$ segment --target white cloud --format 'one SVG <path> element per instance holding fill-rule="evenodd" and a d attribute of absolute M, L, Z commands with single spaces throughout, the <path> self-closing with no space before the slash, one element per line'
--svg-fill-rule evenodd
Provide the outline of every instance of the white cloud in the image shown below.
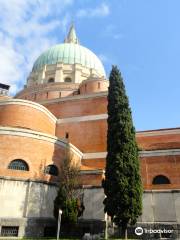
<path fill-rule="evenodd" d="M 68 15 L 62 13 L 67 7 L 72 4 L 73 0 L 52 0 L 13 0 L 3 1 L 5 0 L 0 0 L 0 50 L 1 54 L 0 61 L 0 82 L 11 85 L 11 93 L 14 94 L 26 81 L 27 76 L 32 67 L 33 63 L 39 54 L 50 46 L 59 41 L 52 33 L 55 29 L 59 29 L 59 31 L 64 32 L 70 20 Z M 60 14 L 62 18 L 59 18 Z"/>
<path fill-rule="evenodd" d="M 110 14 L 110 10 L 108 5 L 105 3 L 100 4 L 102 5 L 97 6 L 94 8 L 89 8 L 79 9 L 77 12 L 76 16 L 80 18 L 85 17 L 102 17 L 106 16 Z"/>

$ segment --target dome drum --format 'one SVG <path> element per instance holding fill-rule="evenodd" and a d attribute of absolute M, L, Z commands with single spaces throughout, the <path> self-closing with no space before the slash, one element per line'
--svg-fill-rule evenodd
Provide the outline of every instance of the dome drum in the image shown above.
<path fill-rule="evenodd" d="M 52 81 L 51 82 L 66 82 L 66 78 L 68 78 L 71 80 L 68 82 L 76 83 L 80 83 L 85 80 L 89 78 L 92 74 L 94 74 L 100 77 L 102 77 L 102 76 L 96 69 L 90 68 L 83 66 L 80 64 L 76 63 L 72 65 L 72 64 L 57 63 L 57 64 L 50 65 L 46 65 L 34 72 L 34 71 L 31 72 L 27 80 L 27 87 L 28 87 L 39 84 L 50 83 L 50 82 L 50 79 L 54 80 Z"/>
<path fill-rule="evenodd" d="M 58 99 L 64 97 L 72 96 L 80 94 L 79 93 L 79 84 L 74 83 L 58 82 L 54 82 L 52 83 L 48 83 L 36 85 L 33 85 L 27 88 L 26 88 L 15 96 L 17 98 L 19 98 L 32 101 L 38 101 L 36 102 L 52 99 Z"/>

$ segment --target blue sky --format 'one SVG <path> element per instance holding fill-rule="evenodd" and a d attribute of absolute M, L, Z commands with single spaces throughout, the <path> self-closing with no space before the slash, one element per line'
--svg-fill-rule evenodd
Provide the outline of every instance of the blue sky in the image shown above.
<path fill-rule="evenodd" d="M 137 130 L 143 130 L 163 128 L 179 127 L 180 117 L 179 105 L 180 101 L 180 30 L 179 26 L 180 22 L 180 0 L 106 0 L 7 0 L 9 1 L 0 0 L 0 50 L 1 54 L 0 61 L 0 82 L 11 84 L 11 94 L 14 94 L 22 88 L 36 58 L 45 50 L 52 45 L 62 42 L 72 20 L 74 21 L 79 39 L 82 45 L 86 46 L 99 56 L 103 62 L 108 76 L 111 68 L 112 63 L 118 65 L 122 73 L 133 114 L 134 123 Z"/>

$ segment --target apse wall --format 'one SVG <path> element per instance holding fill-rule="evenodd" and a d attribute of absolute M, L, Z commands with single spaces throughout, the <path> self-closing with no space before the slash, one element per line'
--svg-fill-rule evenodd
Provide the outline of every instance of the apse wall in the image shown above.
<path fill-rule="evenodd" d="M 42 133 L 24 129 L 4 127 L 0 127 L 0 140 L 1 144 L 0 149 L 0 175 L 5 176 L 29 179 L 44 180 L 48 181 L 51 180 L 57 180 L 57 177 L 48 175 L 44 173 L 45 167 L 51 164 L 55 165 L 59 170 L 61 162 L 65 155 L 66 143 L 62 141 L 58 140 L 54 137 L 43 134 Z M 23 160 L 27 165 L 29 170 L 25 171 L 10 169 L 9 167 L 12 161 L 17 160 Z"/>
<path fill-rule="evenodd" d="M 73 161 L 80 165 L 82 154 L 78 149 L 71 144 L 69 145 L 65 138 L 57 138 L 55 135 L 56 121 L 56 117 L 45 108 L 39 104 L 33 102 L 16 99 L 14 100 L 2 101 L 0 103 L 0 143 L 1 141 L 0 150 L 0 175 L 3 176 L 19 177 L 24 178 L 55 181 L 59 179 L 55 175 L 45 174 L 45 167 L 49 165 L 54 165 L 59 172 L 62 161 L 67 153 L 67 147 L 73 154 Z M 19 164 L 19 160 L 23 160 L 28 167 L 28 170 L 24 171 L 20 171 L 19 169 L 13 169 L 9 167 L 12 161 L 18 160 L 15 166 Z"/>
<path fill-rule="evenodd" d="M 11 100 L 0 101 L 0 126 L 19 127 L 27 129 L 29 129 L 42 132 L 49 134 L 55 135 L 56 119 L 51 112 L 49 112 L 46 108 L 41 105 L 34 102 L 26 101 L 27 100 L 13 99 L 9 99 Z"/>

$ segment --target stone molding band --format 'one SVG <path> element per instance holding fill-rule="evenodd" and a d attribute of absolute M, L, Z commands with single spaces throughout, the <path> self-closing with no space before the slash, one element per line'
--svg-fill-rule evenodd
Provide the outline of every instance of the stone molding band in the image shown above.
<path fill-rule="evenodd" d="M 89 94 L 85 95 L 81 94 L 83 95 L 77 95 L 64 97 L 56 99 L 43 100 L 39 101 L 37 101 L 41 104 L 48 104 L 61 102 L 68 101 L 72 101 L 84 99 L 93 98 L 103 97 L 107 97 L 107 93 L 108 95 L 107 91 L 102 91 L 104 92 Z"/>
<path fill-rule="evenodd" d="M 167 150 L 158 150 L 144 151 L 140 151 L 139 154 L 140 157 L 144 157 L 161 156 L 171 156 L 180 155 L 180 149 L 169 149 Z M 107 152 L 95 152 L 93 153 L 84 153 L 83 155 L 83 159 L 91 159 L 106 158 Z"/>
<path fill-rule="evenodd" d="M 84 153 L 83 155 L 83 159 L 87 159 L 102 158 L 106 158 L 107 152 L 97 152 L 93 153 Z"/>
<path fill-rule="evenodd" d="M 70 88 L 66 87 L 68 88 L 62 88 L 60 91 L 59 87 L 53 88 L 49 88 L 51 87 L 43 89 L 38 90 L 34 90 L 30 91 L 29 89 L 29 92 L 22 92 L 20 96 L 21 97 L 23 97 L 31 94 L 35 94 L 49 92 L 59 91 L 57 92 L 64 91 L 75 91 L 79 88 Z M 18 95 L 17 98 L 18 100 Z"/>
<path fill-rule="evenodd" d="M 149 136 L 154 136 L 165 135 L 169 134 L 167 135 L 174 134 L 180 134 L 180 128 L 173 128 L 171 129 L 161 129 L 157 130 L 159 129 L 152 131 L 144 131 L 136 132 L 136 134 L 138 137 Z"/>
<path fill-rule="evenodd" d="M 144 157 L 159 156 L 171 156 L 180 155 L 180 149 L 170 149 L 166 150 L 156 150 L 144 151 L 140 151 L 140 157 Z"/>
<path fill-rule="evenodd" d="M 30 179 L 32 178 L 26 179 L 24 178 L 14 177 L 0 176 L 0 182 L 1 180 L 12 181 L 26 182 L 28 183 L 33 182 L 49 185 L 58 186 L 58 183 L 54 183 L 53 181 L 53 183 L 49 181 L 42 180 Z"/>
<path fill-rule="evenodd" d="M 26 137 L 35 139 L 49 142 L 55 144 L 59 145 L 60 146 L 66 148 L 69 144 L 71 150 L 81 158 L 82 158 L 83 154 L 83 153 L 72 144 L 70 143 L 68 144 L 67 140 L 65 139 L 60 139 L 52 135 L 43 133 L 42 132 L 34 131 L 26 129 L 21 128 L 3 127 L 1 125 L 0 130 L 0 135 L 8 135 L 15 136 Z"/>
<path fill-rule="evenodd" d="M 72 117 L 68 118 L 60 119 L 57 120 L 57 124 L 65 123 L 78 122 L 87 121 L 91 121 L 102 120 L 107 119 L 108 115 L 106 114 L 99 114 L 95 115 L 88 115 L 77 117 Z"/>
<path fill-rule="evenodd" d="M 80 171 L 80 175 L 95 175 L 104 174 L 104 170 L 102 169 L 99 169 L 95 170 L 82 170 Z"/>

